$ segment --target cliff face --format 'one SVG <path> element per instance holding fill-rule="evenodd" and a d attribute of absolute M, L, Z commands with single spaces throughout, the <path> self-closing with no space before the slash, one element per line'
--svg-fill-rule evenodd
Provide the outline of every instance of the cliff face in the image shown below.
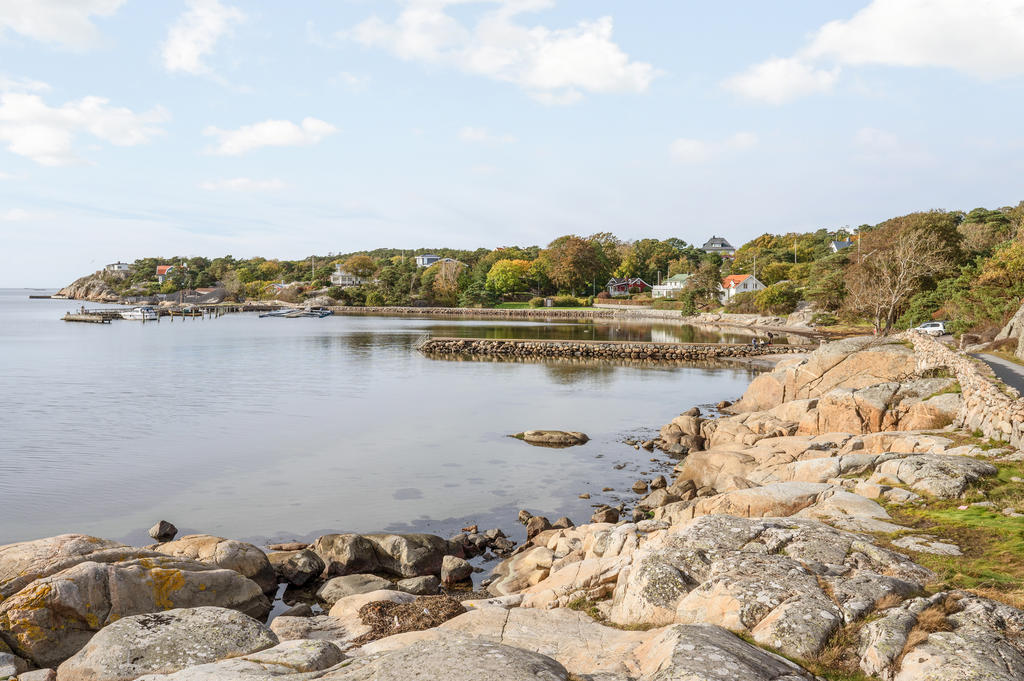
<path fill-rule="evenodd" d="M 57 296 L 63 296 L 69 299 L 111 303 L 118 302 L 119 298 L 105 278 L 103 272 L 97 272 L 78 279 L 58 292 Z"/>

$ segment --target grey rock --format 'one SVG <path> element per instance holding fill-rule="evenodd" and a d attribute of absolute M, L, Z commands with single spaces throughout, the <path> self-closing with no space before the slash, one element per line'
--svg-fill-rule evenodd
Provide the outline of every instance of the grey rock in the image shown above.
<path fill-rule="evenodd" d="M 371 574 L 354 574 L 335 577 L 324 583 L 316 592 L 317 598 L 331 606 L 342 598 L 353 595 L 367 593 L 380 590 L 397 590 L 396 585 L 387 579 Z"/>
<path fill-rule="evenodd" d="M 676 496 L 668 489 L 662 488 L 652 492 L 642 499 L 637 502 L 637 507 L 646 510 L 650 510 L 680 501 L 680 498 Z"/>
<path fill-rule="evenodd" d="M 592 514 L 591 521 L 593 523 L 617 523 L 619 520 L 619 512 L 617 508 L 600 508 Z"/>
<path fill-rule="evenodd" d="M 892 542 L 895 546 L 906 549 L 915 551 L 940 555 L 959 556 L 963 554 L 959 547 L 953 544 L 939 541 L 933 537 L 925 536 L 905 536 L 897 539 Z"/>
<path fill-rule="evenodd" d="M 130 681 L 145 674 L 154 673 L 169 674 L 185 668 L 260 651 L 276 645 L 279 639 L 263 624 L 236 611 L 213 607 L 201 607 L 190 609 L 178 609 L 123 618 L 104 627 L 77 653 L 59 666 L 58 676 L 78 681 Z"/>
<path fill-rule="evenodd" d="M 552 523 L 551 527 L 554 529 L 569 529 L 575 527 L 575 525 L 571 519 L 565 516 L 558 519 Z"/>
<path fill-rule="evenodd" d="M 283 677 L 289 680 L 300 681 L 316 678 L 325 678 L 322 673 L 344 664 L 345 656 L 336 644 L 325 640 L 293 640 L 284 642 L 274 647 L 254 654 L 188 668 L 170 675 L 160 675 L 156 674 L 139 677 L 138 681 L 263 681 Z"/>
<path fill-rule="evenodd" d="M 290 617 L 282 615 L 273 619 L 270 624 L 270 628 L 281 641 L 300 640 L 327 640 L 343 646 L 359 634 L 351 630 L 347 623 L 339 618 L 326 615 L 317 615 L 309 617 Z"/>
<path fill-rule="evenodd" d="M 584 444 L 589 441 L 589 437 L 585 433 L 574 431 L 540 430 L 529 430 L 514 436 L 531 444 L 547 446 L 564 447 Z"/>
<path fill-rule="evenodd" d="M 311 605 L 304 603 L 300 603 L 279 614 L 278 617 L 310 617 L 314 614 Z"/>
<path fill-rule="evenodd" d="M 29 665 L 27 661 L 22 658 L 7 652 L 0 652 L 0 678 L 18 675 L 29 670 Z"/>
<path fill-rule="evenodd" d="M 301 586 L 318 577 L 324 572 L 326 565 L 319 555 L 309 549 L 304 549 L 299 551 L 287 552 L 278 552 L 270 554 L 268 558 L 276 574 L 281 580 L 296 586 Z"/>
<path fill-rule="evenodd" d="M 443 679 L 447 681 L 480 681 L 484 679 L 500 679 L 504 681 L 567 681 L 568 674 L 561 664 L 543 655 L 500 644 L 459 638 L 451 638 L 442 640 L 418 642 L 394 651 L 355 659 L 346 667 L 323 676 L 326 681 L 408 681 L 413 678 L 430 679 Z"/>
<path fill-rule="evenodd" d="M 403 578 L 439 574 L 443 557 L 450 554 L 458 555 L 462 550 L 462 546 L 454 546 L 441 537 L 427 534 L 379 534 L 361 535 L 346 534 L 342 535 L 325 535 L 318 538 L 314 544 L 314 551 L 326 562 L 326 573 L 330 576 L 366 573 L 384 573 Z"/>
<path fill-rule="evenodd" d="M 21 673 L 18 677 L 18 681 L 57 681 L 57 674 L 55 670 L 51 669 L 40 669 Z"/>
<path fill-rule="evenodd" d="M 156 550 L 167 555 L 195 560 L 222 568 L 233 570 L 257 583 L 264 593 L 273 593 L 277 587 L 277 577 L 265 553 L 258 547 L 252 544 L 210 535 L 187 535 L 174 541 L 157 545 Z"/>
<path fill-rule="evenodd" d="M 436 595 L 440 587 L 440 579 L 432 575 L 412 578 L 410 578 L 398 581 L 396 585 L 400 591 L 411 594 L 418 595 Z"/>
<path fill-rule="evenodd" d="M 472 573 L 472 566 L 466 560 L 453 556 L 445 556 L 442 563 L 441 576 L 441 582 L 447 585 L 461 582 L 469 579 Z"/>
<path fill-rule="evenodd" d="M 178 531 L 176 527 L 168 521 L 161 520 L 148 530 L 149 536 L 159 543 L 167 542 L 173 540 Z"/>

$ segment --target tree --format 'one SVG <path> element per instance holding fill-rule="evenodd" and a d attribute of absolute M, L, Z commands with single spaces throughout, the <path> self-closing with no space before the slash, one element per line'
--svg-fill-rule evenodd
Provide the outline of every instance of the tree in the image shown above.
<path fill-rule="evenodd" d="M 947 242 L 937 233 L 905 228 L 901 229 L 878 229 L 865 234 L 860 245 L 860 255 L 854 255 L 854 262 L 846 269 L 845 282 L 848 295 L 845 302 L 846 309 L 852 313 L 869 317 L 872 321 L 876 333 L 888 334 L 914 294 L 923 289 L 925 283 L 950 271 L 952 265 Z"/>
<path fill-rule="evenodd" d="M 377 272 L 377 265 L 373 258 L 369 256 L 360 254 L 352 256 L 346 260 L 343 268 L 352 275 L 366 279 L 370 278 Z"/>
<path fill-rule="evenodd" d="M 460 275 L 465 266 L 461 263 L 456 261 L 440 261 L 429 269 L 437 268 L 432 284 L 432 289 L 435 300 L 442 305 L 452 307 L 456 305 L 459 291 L 458 284 Z"/>
<path fill-rule="evenodd" d="M 759 271 L 757 277 L 760 281 L 768 286 L 790 278 L 790 273 L 794 266 L 788 263 L 776 262 L 767 265 Z"/>
<path fill-rule="evenodd" d="M 238 273 L 234 269 L 225 271 L 222 277 L 222 281 L 227 295 L 238 302 L 244 290 L 244 284 L 239 277 Z"/>
<path fill-rule="evenodd" d="M 531 265 L 529 261 L 518 259 L 506 259 L 495 262 L 486 275 L 486 284 L 489 289 L 500 295 L 504 295 L 523 290 L 529 280 Z"/>
<path fill-rule="evenodd" d="M 668 242 L 655 239 L 641 239 L 630 244 L 625 256 L 614 273 L 620 277 L 640 277 L 651 283 L 656 281 L 659 272 L 667 276 L 672 261 L 678 259 L 681 252 Z"/>
<path fill-rule="evenodd" d="M 800 294 L 796 287 L 790 282 L 780 282 L 767 287 L 757 293 L 755 300 L 758 309 L 763 312 L 774 314 L 788 314 L 793 311 L 800 300 Z"/>
<path fill-rule="evenodd" d="M 552 282 L 562 289 L 574 293 L 585 288 L 598 278 L 603 271 L 604 264 L 594 243 L 575 235 L 568 235 L 553 241 L 544 253 L 547 264 L 548 274 Z"/>
<path fill-rule="evenodd" d="M 687 282 L 686 290 L 692 292 L 695 304 L 705 306 L 717 306 L 720 302 L 721 273 L 719 267 L 711 262 L 704 262 Z"/>

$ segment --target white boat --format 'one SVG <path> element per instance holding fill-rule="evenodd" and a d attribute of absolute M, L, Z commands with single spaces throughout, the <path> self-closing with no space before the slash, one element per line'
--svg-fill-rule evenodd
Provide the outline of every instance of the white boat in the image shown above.
<path fill-rule="evenodd" d="M 136 307 L 130 310 L 121 313 L 121 317 L 126 320 L 147 321 L 157 321 L 159 316 L 154 308 L 147 306 L 143 306 L 141 307 Z"/>

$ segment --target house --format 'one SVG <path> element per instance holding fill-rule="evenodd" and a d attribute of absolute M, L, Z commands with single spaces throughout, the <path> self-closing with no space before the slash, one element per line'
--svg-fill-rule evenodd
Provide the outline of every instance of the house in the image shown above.
<path fill-rule="evenodd" d="M 676 274 L 659 284 L 652 287 L 652 298 L 674 297 L 678 297 L 678 295 L 684 288 L 691 275 L 687 274 Z"/>
<path fill-rule="evenodd" d="M 441 257 L 435 254 L 423 254 L 415 257 L 417 267 L 428 267 L 441 260 Z"/>
<path fill-rule="evenodd" d="M 606 288 L 612 297 L 622 297 L 630 295 L 632 293 L 637 293 L 642 292 L 651 288 L 645 281 L 638 277 L 628 278 L 613 278 L 607 283 Z"/>
<path fill-rule="evenodd" d="M 368 283 L 369 280 L 351 273 L 343 269 L 340 264 L 335 264 L 335 272 L 331 274 L 330 281 L 333 286 L 345 287 L 348 286 L 356 286 Z"/>
<path fill-rule="evenodd" d="M 171 265 L 160 265 L 156 267 L 156 278 L 159 284 L 163 284 L 166 278 L 170 276 L 173 271 L 175 270 L 175 266 Z"/>
<path fill-rule="evenodd" d="M 131 269 L 131 265 L 127 263 L 118 262 L 106 265 L 104 269 L 108 272 L 129 272 Z"/>
<path fill-rule="evenodd" d="M 763 290 L 766 286 L 758 280 L 753 275 L 745 274 L 739 274 L 737 275 L 729 275 L 722 280 L 721 287 L 722 293 L 727 301 L 732 299 L 736 294 Z"/>
<path fill-rule="evenodd" d="M 718 237 L 713 235 L 702 247 L 703 252 L 711 254 L 717 254 L 721 256 L 731 256 L 735 254 L 735 248 L 723 237 Z"/>
<path fill-rule="evenodd" d="M 830 248 L 833 253 L 836 253 L 842 250 L 853 246 L 853 241 L 849 240 L 837 241 L 835 240 L 830 242 Z"/>

